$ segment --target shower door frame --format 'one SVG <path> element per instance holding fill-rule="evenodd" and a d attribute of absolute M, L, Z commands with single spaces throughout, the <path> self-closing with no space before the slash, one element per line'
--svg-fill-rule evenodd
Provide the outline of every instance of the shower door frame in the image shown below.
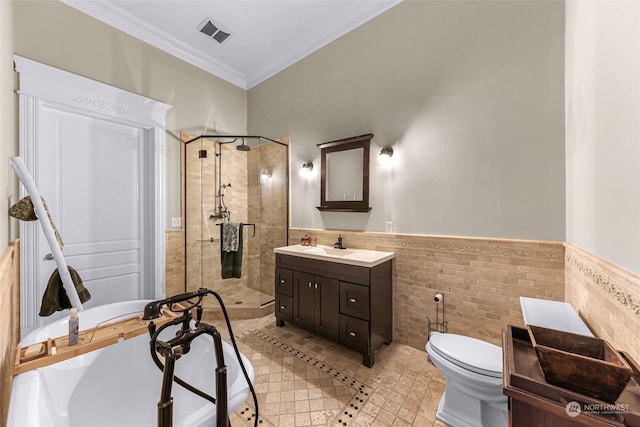
<path fill-rule="evenodd" d="M 289 186 L 290 176 L 290 147 L 288 137 L 283 137 L 277 140 L 257 135 L 232 135 L 218 134 L 214 135 L 208 134 L 196 136 L 186 133 L 181 134 L 182 146 L 182 159 L 181 164 L 183 172 L 182 177 L 183 198 L 182 211 L 184 238 L 185 267 L 184 270 L 184 291 L 188 293 L 189 287 L 187 262 L 188 252 L 187 229 L 188 222 L 187 219 L 187 203 L 188 199 L 187 172 L 187 151 L 186 146 L 191 143 L 208 138 L 213 144 L 217 144 L 220 148 L 220 152 L 214 148 L 217 163 L 215 173 L 220 181 L 222 165 L 221 158 L 221 146 L 230 143 L 235 143 L 237 139 L 258 139 L 279 145 L 284 147 L 286 155 L 284 176 L 286 180 L 285 187 L 286 194 L 285 199 L 286 213 L 285 234 L 284 241 L 286 246 L 288 242 L 290 219 L 290 191 Z M 273 296 L 267 301 L 260 300 L 258 306 L 253 308 L 261 308 L 267 306 L 275 301 L 275 282 L 273 282 Z M 220 143 L 218 139 L 234 139 L 234 141 L 227 141 Z M 200 274 L 202 275 L 202 266 Z M 262 263 L 261 257 L 259 262 Z M 218 208 L 216 205 L 216 213 Z M 225 219 L 219 218 L 215 220 Z M 258 280 L 262 275 L 260 274 Z"/>

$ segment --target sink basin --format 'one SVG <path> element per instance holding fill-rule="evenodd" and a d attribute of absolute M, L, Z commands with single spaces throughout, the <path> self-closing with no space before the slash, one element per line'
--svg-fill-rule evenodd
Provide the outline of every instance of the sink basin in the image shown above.
<path fill-rule="evenodd" d="M 338 256 L 340 257 L 349 255 L 354 253 L 354 250 L 342 249 L 338 249 L 327 247 L 312 247 L 303 250 L 306 252 L 322 254 L 334 256 Z"/>
<path fill-rule="evenodd" d="M 347 249 L 336 249 L 330 246 L 320 245 L 314 247 L 312 246 L 292 245 L 273 249 L 275 253 L 297 256 L 301 257 L 347 264 L 368 267 L 372 267 L 394 258 L 395 254 L 392 252 L 387 252 L 355 248 Z"/>

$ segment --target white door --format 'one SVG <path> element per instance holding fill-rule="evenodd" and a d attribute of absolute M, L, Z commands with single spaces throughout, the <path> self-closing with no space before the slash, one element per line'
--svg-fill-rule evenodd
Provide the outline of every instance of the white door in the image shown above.
<path fill-rule="evenodd" d="M 35 169 L 36 184 L 47 203 L 64 242 L 63 251 L 67 264 L 78 271 L 93 298 L 83 306 L 86 308 L 118 301 L 143 298 L 144 290 L 144 228 L 142 222 L 144 210 L 144 181 L 143 164 L 145 131 L 139 128 L 44 106 L 41 110 L 39 130 L 40 140 L 36 150 Z M 38 261 L 39 295 L 44 293 L 46 282 L 41 278 L 48 278 L 56 267 L 55 262 L 45 255 Z M 50 251 L 44 235 L 40 233 L 38 253 L 47 255 Z"/>
<path fill-rule="evenodd" d="M 157 299 L 165 296 L 164 183 L 165 120 L 169 105 L 15 55 L 14 60 L 19 77 L 20 156 L 46 201 L 64 242 L 63 254 L 67 263 L 79 272 L 92 297 L 82 308 L 141 298 Z M 55 261 L 46 259 L 50 249 L 37 221 L 20 223 L 21 253 L 20 280 L 20 311 L 22 336 L 42 325 L 69 314 L 66 310 L 45 318 L 38 316 L 43 294 L 52 271 L 56 268 Z"/>

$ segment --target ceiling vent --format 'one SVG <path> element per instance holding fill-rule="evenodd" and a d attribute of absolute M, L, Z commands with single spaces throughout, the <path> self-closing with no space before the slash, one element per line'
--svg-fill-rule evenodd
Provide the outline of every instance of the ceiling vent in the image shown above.
<path fill-rule="evenodd" d="M 210 18 L 206 18 L 198 25 L 198 30 L 203 34 L 209 38 L 213 39 L 219 43 L 223 43 L 231 34 L 227 31 L 222 30 L 220 25 L 214 24 Z"/>

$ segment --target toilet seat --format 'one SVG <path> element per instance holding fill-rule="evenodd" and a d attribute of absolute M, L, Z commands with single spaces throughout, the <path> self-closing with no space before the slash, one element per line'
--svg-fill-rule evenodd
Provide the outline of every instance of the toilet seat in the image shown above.
<path fill-rule="evenodd" d="M 429 340 L 428 346 L 439 355 L 450 362 L 460 367 L 479 374 L 496 378 L 502 378 L 502 349 L 495 345 L 474 338 L 453 334 L 433 333 Z"/>

